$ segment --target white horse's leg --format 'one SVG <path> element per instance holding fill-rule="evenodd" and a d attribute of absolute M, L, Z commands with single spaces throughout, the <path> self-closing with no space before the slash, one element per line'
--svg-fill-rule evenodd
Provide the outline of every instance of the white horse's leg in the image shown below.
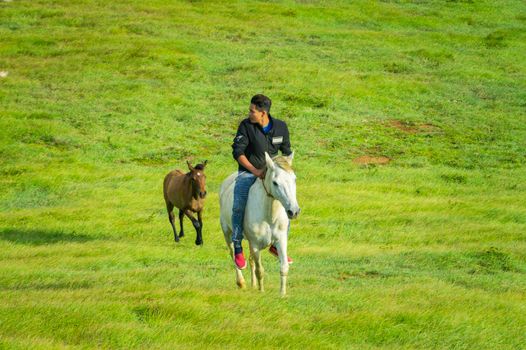
<path fill-rule="evenodd" d="M 256 273 L 255 271 L 256 267 L 256 263 L 254 259 L 254 255 L 253 252 L 252 247 L 249 243 L 250 249 L 250 255 L 249 260 L 251 271 L 251 284 L 252 288 L 256 288 L 257 287 L 256 280 Z"/>
<path fill-rule="evenodd" d="M 221 220 L 221 224 L 224 234 L 225 241 L 229 249 L 230 255 L 234 264 L 235 269 L 236 273 L 236 284 L 237 284 L 239 288 L 245 288 L 246 284 L 241 270 L 237 268 L 235 264 L 234 257 L 234 246 L 232 241 L 231 240 L 231 232 L 226 224 L 224 224 Z"/>
<path fill-rule="evenodd" d="M 264 269 L 262 265 L 261 258 L 261 251 L 257 249 L 252 249 L 251 251 L 251 255 L 252 255 L 255 262 L 255 274 L 257 278 L 258 282 L 259 289 L 262 293 L 264 290 L 264 285 L 263 281 L 264 277 Z"/>
<path fill-rule="evenodd" d="M 234 263 L 234 265 L 236 273 L 236 284 L 237 284 L 239 288 L 243 289 L 246 287 L 246 283 L 241 270 L 236 266 L 234 258 L 234 246 L 232 242 L 228 245 L 229 247 L 230 253 L 232 260 Z"/>
<path fill-rule="evenodd" d="M 286 286 L 288 273 L 289 269 L 289 265 L 287 257 L 287 239 L 283 239 L 274 244 L 278 252 L 280 263 L 280 269 L 281 281 L 280 292 L 281 296 L 286 296 Z"/>

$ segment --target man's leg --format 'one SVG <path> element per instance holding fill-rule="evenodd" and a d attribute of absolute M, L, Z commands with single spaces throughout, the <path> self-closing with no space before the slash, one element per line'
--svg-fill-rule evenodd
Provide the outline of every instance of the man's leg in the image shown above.
<path fill-rule="evenodd" d="M 246 265 L 242 252 L 243 226 L 244 214 L 250 188 L 257 178 L 256 176 L 249 172 L 240 172 L 236 179 L 234 190 L 234 192 L 232 222 L 232 241 L 234 245 L 234 254 L 236 258 L 236 264 L 240 268 L 244 268 Z"/>

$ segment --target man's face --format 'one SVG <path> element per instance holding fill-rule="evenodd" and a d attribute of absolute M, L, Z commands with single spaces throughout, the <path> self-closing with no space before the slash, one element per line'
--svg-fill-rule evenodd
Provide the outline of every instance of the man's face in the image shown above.
<path fill-rule="evenodd" d="M 249 118 L 251 123 L 263 124 L 264 116 L 265 116 L 266 112 L 262 111 L 259 111 L 254 104 L 251 104 L 249 110 Z"/>

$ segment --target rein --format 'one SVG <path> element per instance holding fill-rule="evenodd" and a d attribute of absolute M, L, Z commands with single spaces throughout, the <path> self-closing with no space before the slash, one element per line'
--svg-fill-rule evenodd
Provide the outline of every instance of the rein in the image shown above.
<path fill-rule="evenodd" d="M 262 183 L 263 187 L 268 197 L 275 199 L 266 188 L 264 179 L 263 178 Z"/>

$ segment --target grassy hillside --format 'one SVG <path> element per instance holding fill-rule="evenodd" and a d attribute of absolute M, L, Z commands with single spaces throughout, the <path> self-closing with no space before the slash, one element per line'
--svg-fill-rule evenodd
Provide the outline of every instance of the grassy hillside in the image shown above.
<path fill-rule="evenodd" d="M 7 349 L 90 348 L 225 348 L 241 346 L 268 348 L 425 349 L 518 349 L 526 344 L 526 58 L 526 4 L 521 1 L 236 1 L 12 1 L 0 1 L 0 346 Z M 218 191 L 221 181 L 236 168 L 230 147 L 237 125 L 247 114 L 250 97 L 260 92 L 273 98 L 272 114 L 290 124 L 302 215 L 292 223 L 288 250 L 295 261 L 289 274 L 288 298 L 279 299 L 279 268 L 273 257 L 265 253 L 266 293 L 237 289 L 219 224 Z M 186 159 L 195 162 L 208 159 L 208 196 L 204 219 L 204 247 L 195 247 L 192 226 L 186 221 L 186 237 L 175 246 L 162 199 L 162 177 L 173 168 L 184 168 Z"/>

